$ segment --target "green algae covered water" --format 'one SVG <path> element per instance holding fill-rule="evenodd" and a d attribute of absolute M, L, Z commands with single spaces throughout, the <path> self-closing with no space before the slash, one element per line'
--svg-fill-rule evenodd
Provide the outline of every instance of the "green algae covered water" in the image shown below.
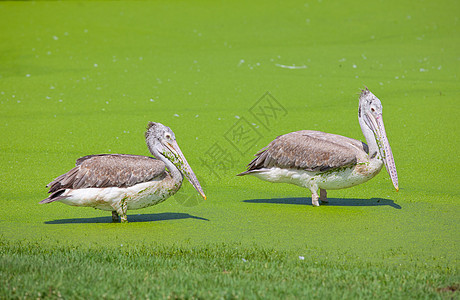
<path fill-rule="evenodd" d="M 314 252 L 378 262 L 384 265 L 411 261 L 458 268 L 460 195 L 458 144 L 459 129 L 458 114 L 460 56 L 459 5 L 456 1 L 334 1 L 240 2 L 103 1 L 92 2 L 66 1 L 0 2 L 0 194 L 1 198 L 0 233 L 5 241 L 46 241 L 85 247 L 113 247 L 123 244 L 178 245 L 184 249 L 217 244 L 267 248 L 301 254 Z M 350 189 L 329 192 L 330 204 L 314 208 L 308 191 L 291 185 L 272 184 L 248 177 L 236 177 L 257 151 L 279 135 L 302 129 L 325 131 L 363 140 L 357 117 L 358 93 L 366 86 L 383 102 L 386 131 L 395 157 L 400 181 L 400 191 L 396 193 L 385 170 L 369 182 Z M 156 206 L 128 213 L 129 225 L 111 224 L 110 215 L 102 211 L 59 204 L 37 205 L 46 195 L 46 183 L 73 167 L 76 159 L 87 154 L 118 153 L 149 155 L 143 136 L 148 121 L 160 122 L 174 129 L 178 143 L 203 186 L 209 199 L 203 202 L 189 185 L 184 186 L 180 195 Z"/>

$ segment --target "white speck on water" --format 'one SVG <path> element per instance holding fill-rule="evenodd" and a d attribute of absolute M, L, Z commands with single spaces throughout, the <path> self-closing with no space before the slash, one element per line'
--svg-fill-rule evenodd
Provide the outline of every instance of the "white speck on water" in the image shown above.
<path fill-rule="evenodd" d="M 395 76 L 395 79 L 399 79 L 399 76 Z"/>
<path fill-rule="evenodd" d="M 236 115 L 235 114 L 235 118 L 240 119 L 240 116 Z"/>
<path fill-rule="evenodd" d="M 116 139 L 119 139 L 119 137 L 116 137 Z"/>
<path fill-rule="evenodd" d="M 123 245 L 124 244 L 119 245 L 122 247 Z"/>
<path fill-rule="evenodd" d="M 56 40 L 60 39 L 56 36 L 53 36 L 54 41 L 55 40 Z"/>
<path fill-rule="evenodd" d="M 53 52 L 49 51 L 48 50 L 47 55 L 51 55 L 52 53 Z"/>
<path fill-rule="evenodd" d="M 17 103 L 21 103 L 21 101 L 19 100 L 17 100 Z"/>
<path fill-rule="evenodd" d="M 192 92 L 188 92 L 188 95 L 192 95 Z"/>
<path fill-rule="evenodd" d="M 383 82 L 379 82 L 380 85 L 383 86 Z"/>
<path fill-rule="evenodd" d="M 174 114 L 175 117 L 179 117 L 179 114 Z"/>
<path fill-rule="evenodd" d="M 150 102 L 154 102 L 155 100 L 151 98 L 150 101 Z"/>
<path fill-rule="evenodd" d="M 26 77 L 30 77 L 31 75 L 30 74 L 26 74 Z"/>
<path fill-rule="evenodd" d="M 354 64 L 351 66 L 356 69 L 358 67 L 356 66 L 358 65 Z"/>
<path fill-rule="evenodd" d="M 70 34 L 67 32 L 65 32 L 64 35 L 67 36 Z"/>
<path fill-rule="evenodd" d="M 98 67 L 98 64 L 96 63 L 95 62 L 94 67 Z"/>
<path fill-rule="evenodd" d="M 341 62 L 345 62 L 346 60 L 346 58 L 342 58 L 337 61 Z"/>
<path fill-rule="evenodd" d="M 220 116 L 218 119 L 219 120 L 221 120 Z"/>
<path fill-rule="evenodd" d="M 198 118 L 200 116 L 198 114 L 194 117 Z"/>
<path fill-rule="evenodd" d="M 63 100 L 61 99 L 57 100 L 60 102 L 63 102 Z"/>
<path fill-rule="evenodd" d="M 84 33 L 87 33 L 88 31 L 88 29 L 84 29 Z"/>
<path fill-rule="evenodd" d="M 198 140 L 198 137 L 196 137 L 196 140 Z"/>
<path fill-rule="evenodd" d="M 242 258 L 243 263 L 244 262 L 246 262 L 248 261 L 244 258 Z"/>
<path fill-rule="evenodd" d="M 375 39 L 375 36 L 373 35 L 369 37 L 372 39 Z"/>
<path fill-rule="evenodd" d="M 104 102 L 107 104 L 109 104 L 109 101 Z"/>
<path fill-rule="evenodd" d="M 15 98 L 15 95 L 13 93 L 12 97 Z"/>
<path fill-rule="evenodd" d="M 139 60 L 143 60 L 143 57 L 139 57 Z"/>
<path fill-rule="evenodd" d="M 304 260 L 306 258 L 303 256 L 299 256 L 300 261 L 301 260 Z"/>
<path fill-rule="evenodd" d="M 275 64 L 275 66 L 288 69 L 304 69 L 308 67 L 306 65 L 296 66 L 295 64 L 291 65 Z"/>
<path fill-rule="evenodd" d="M 260 63 L 258 62 L 257 61 L 256 66 L 260 66 Z"/>
<path fill-rule="evenodd" d="M 55 89 L 55 87 L 54 86 L 50 86 L 50 89 Z"/>
<path fill-rule="evenodd" d="M 368 58 L 363 54 L 361 54 L 362 58 L 365 60 Z"/>
<path fill-rule="evenodd" d="M 440 64 L 440 67 L 439 65 L 437 69 L 440 70 L 441 70 L 442 66 Z"/>
<path fill-rule="evenodd" d="M 238 67 L 242 65 L 245 61 L 246 60 L 242 59 L 239 61 Z"/>
<path fill-rule="evenodd" d="M 429 70 L 422 68 L 420 68 L 420 72 L 426 72 Z"/>
<path fill-rule="evenodd" d="M 355 78 L 359 78 L 358 74 L 357 76 L 356 74 Z"/>

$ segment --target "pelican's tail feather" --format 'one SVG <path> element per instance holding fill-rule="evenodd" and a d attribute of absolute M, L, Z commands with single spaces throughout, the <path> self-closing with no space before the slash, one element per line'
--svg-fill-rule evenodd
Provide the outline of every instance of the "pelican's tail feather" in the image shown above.
<path fill-rule="evenodd" d="M 68 196 L 62 196 L 62 195 L 65 191 L 65 189 L 61 189 L 53 193 L 47 198 L 39 202 L 39 204 L 44 204 L 49 203 L 63 199 L 70 197 Z"/>

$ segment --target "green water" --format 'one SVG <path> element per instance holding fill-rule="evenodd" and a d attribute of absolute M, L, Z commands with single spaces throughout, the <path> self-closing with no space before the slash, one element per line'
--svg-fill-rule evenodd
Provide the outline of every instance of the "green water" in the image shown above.
<path fill-rule="evenodd" d="M 299 253 L 339 253 L 351 258 L 396 261 L 420 261 L 458 265 L 460 194 L 458 143 L 459 130 L 458 111 L 460 58 L 459 5 L 457 1 L 356 1 L 224 2 L 202 1 L 194 2 L 148 1 L 40 2 L 0 2 L 0 195 L 1 199 L 0 232 L 5 239 L 84 245 L 118 245 L 122 243 L 153 243 L 182 246 L 219 243 L 285 249 Z M 385 126 L 395 158 L 400 181 L 400 192 L 396 193 L 385 170 L 370 182 L 347 190 L 330 191 L 331 204 L 312 208 L 309 192 L 294 186 L 268 183 L 249 177 L 236 177 L 259 149 L 281 134 L 303 129 L 321 130 L 363 140 L 357 119 L 358 93 L 366 85 L 383 102 Z M 100 153 L 124 153 L 149 155 L 142 135 L 149 120 L 160 122 L 174 129 L 179 145 L 204 187 L 208 201 L 172 199 L 156 206 L 128 213 L 129 224 L 110 224 L 110 213 L 86 208 L 75 208 L 58 203 L 37 205 L 47 194 L 46 184 L 71 168 L 78 157 Z M 242 124 L 252 130 L 244 143 L 236 141 L 234 133 Z M 269 117 L 256 114 L 265 100 L 276 104 Z"/>

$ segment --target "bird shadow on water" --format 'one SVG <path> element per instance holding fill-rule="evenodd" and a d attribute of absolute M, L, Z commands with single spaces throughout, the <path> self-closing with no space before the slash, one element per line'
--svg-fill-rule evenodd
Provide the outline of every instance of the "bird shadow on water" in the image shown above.
<path fill-rule="evenodd" d="M 150 222 L 171 220 L 186 219 L 194 219 L 206 221 L 210 221 L 208 219 L 191 215 L 186 213 L 158 213 L 156 214 L 144 214 L 128 215 L 128 222 L 132 223 L 139 222 Z M 111 215 L 106 217 L 82 218 L 63 219 L 50 221 L 46 221 L 45 224 L 60 224 L 83 223 L 112 223 L 112 219 Z"/>
<path fill-rule="evenodd" d="M 402 207 L 394 202 L 393 200 L 380 198 L 363 199 L 351 198 L 347 199 L 339 198 L 328 198 L 328 203 L 320 202 L 320 206 L 390 206 L 396 209 L 402 209 Z M 311 205 L 311 197 L 306 197 L 304 198 L 281 198 L 261 199 L 257 199 L 243 200 L 243 202 L 250 203 L 282 204 L 305 205 Z"/>

